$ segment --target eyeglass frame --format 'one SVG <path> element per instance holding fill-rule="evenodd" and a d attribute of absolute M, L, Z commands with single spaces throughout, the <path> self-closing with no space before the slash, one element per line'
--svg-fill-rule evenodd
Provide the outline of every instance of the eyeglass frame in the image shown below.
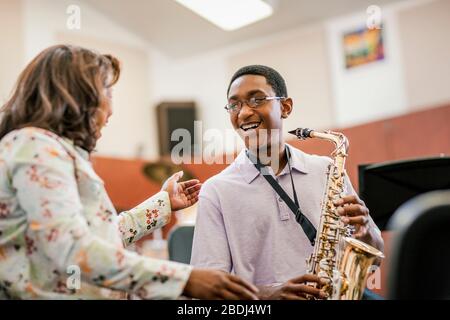
<path fill-rule="evenodd" d="M 238 113 L 242 108 L 245 102 L 251 109 L 255 109 L 260 106 L 262 106 L 265 102 L 269 101 L 286 99 L 286 97 L 272 96 L 267 96 L 263 98 L 257 97 L 253 97 L 249 99 L 242 100 L 238 100 L 234 103 L 236 106 L 240 105 L 240 107 L 235 110 L 230 109 L 229 107 L 230 103 L 226 104 L 224 108 L 228 113 Z M 263 100 L 261 104 L 255 104 L 252 106 L 250 102 L 252 100 Z"/>

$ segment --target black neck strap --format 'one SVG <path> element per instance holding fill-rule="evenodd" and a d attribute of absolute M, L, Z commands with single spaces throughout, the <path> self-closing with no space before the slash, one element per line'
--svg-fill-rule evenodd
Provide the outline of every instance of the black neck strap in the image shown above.
<path fill-rule="evenodd" d="M 295 202 L 294 202 L 275 179 L 269 172 L 268 170 L 262 170 L 265 166 L 260 163 L 259 159 L 253 155 L 246 151 L 247 156 L 255 166 L 256 168 L 266 180 L 283 200 L 294 214 L 297 222 L 300 224 L 303 230 L 307 236 L 312 246 L 314 246 L 316 235 L 316 229 L 308 219 L 307 217 L 303 215 L 300 209 L 296 191 L 292 176 L 290 162 L 290 150 L 286 145 L 286 150 L 287 160 L 293 191 L 294 198 Z"/>

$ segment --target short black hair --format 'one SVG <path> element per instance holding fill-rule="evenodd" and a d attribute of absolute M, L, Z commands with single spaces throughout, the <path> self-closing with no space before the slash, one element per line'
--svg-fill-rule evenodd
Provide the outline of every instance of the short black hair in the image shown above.
<path fill-rule="evenodd" d="M 267 82 L 273 89 L 276 95 L 280 97 L 287 97 L 287 89 L 285 81 L 279 72 L 270 67 L 262 65 L 250 65 L 241 68 L 234 73 L 229 84 L 227 91 L 227 96 L 228 96 L 232 83 L 238 78 L 245 75 L 259 75 L 265 77 Z"/>

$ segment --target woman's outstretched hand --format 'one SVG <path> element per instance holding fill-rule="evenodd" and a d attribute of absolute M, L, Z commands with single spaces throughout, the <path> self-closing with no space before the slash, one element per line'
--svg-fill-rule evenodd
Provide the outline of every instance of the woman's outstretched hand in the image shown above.
<path fill-rule="evenodd" d="M 198 196 L 200 191 L 201 185 L 200 181 L 196 179 L 189 180 L 184 182 L 177 182 L 183 175 L 183 171 L 179 171 L 166 180 L 163 185 L 161 191 L 167 191 L 168 193 L 172 211 L 175 211 L 183 209 L 193 205 L 198 201 Z"/>

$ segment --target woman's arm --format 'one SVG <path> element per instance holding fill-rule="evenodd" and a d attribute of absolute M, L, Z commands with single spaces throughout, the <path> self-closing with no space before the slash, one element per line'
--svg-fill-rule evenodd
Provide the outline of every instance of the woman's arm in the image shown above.
<path fill-rule="evenodd" d="M 119 229 L 121 233 L 124 245 L 127 246 L 135 242 L 144 236 L 165 225 L 171 220 L 171 208 L 168 193 L 164 191 L 161 191 L 129 211 L 122 212 L 119 216 Z"/>
<path fill-rule="evenodd" d="M 163 186 L 161 191 L 136 207 L 119 215 L 119 228 L 121 232 L 124 244 L 126 246 L 138 240 L 144 236 L 150 233 L 155 229 L 166 225 L 170 220 L 172 211 L 176 211 L 191 206 L 197 202 L 201 186 L 200 180 L 194 179 L 182 182 L 177 182 L 182 176 L 184 172 L 180 171 L 167 179 Z"/>

